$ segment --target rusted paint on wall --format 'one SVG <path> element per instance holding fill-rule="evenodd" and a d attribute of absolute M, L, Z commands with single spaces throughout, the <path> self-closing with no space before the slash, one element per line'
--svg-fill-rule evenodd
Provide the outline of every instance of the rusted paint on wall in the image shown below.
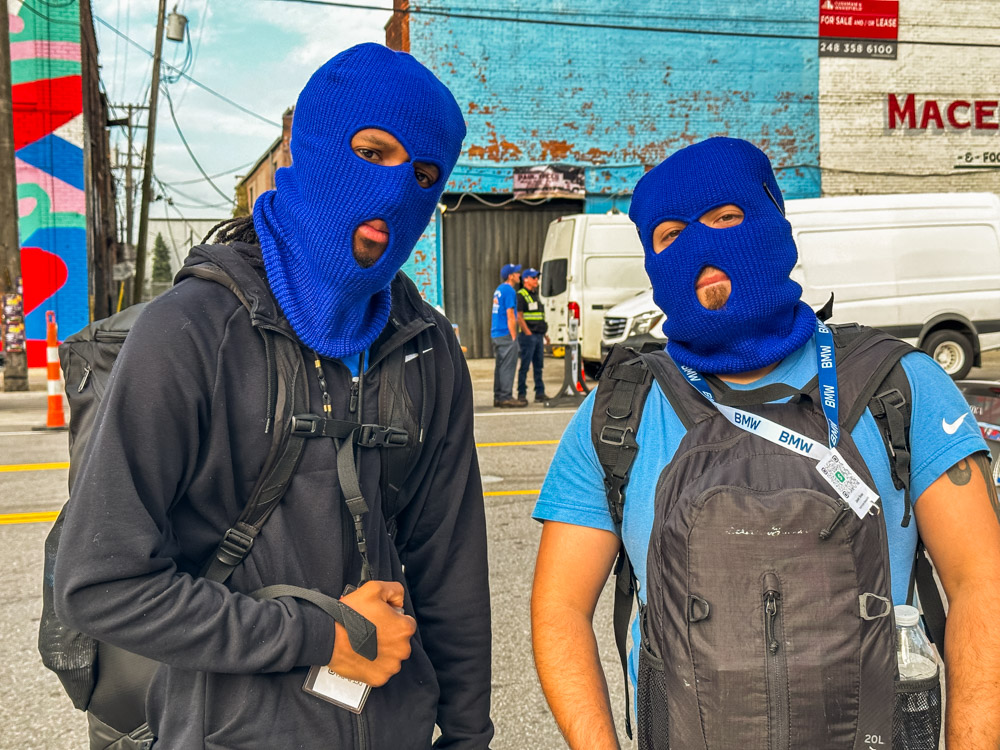
<path fill-rule="evenodd" d="M 818 162 L 818 62 L 815 42 L 581 28 L 414 14 L 410 19 L 411 51 L 440 76 L 465 106 L 468 132 L 461 163 L 506 166 L 562 162 L 586 166 L 653 165 L 686 144 L 717 135 L 741 136 L 760 144 L 779 167 Z M 738 5 L 722 0 L 677 0 L 669 5 L 670 16 L 691 17 L 691 28 L 813 35 L 818 7 L 814 0 L 751 0 Z M 477 15 L 518 15 L 522 10 L 543 21 L 547 8 L 558 14 L 551 19 L 590 22 L 612 19 L 615 24 L 677 26 L 662 19 L 663 4 L 649 0 L 578 0 L 571 9 L 583 15 L 566 15 L 570 7 L 553 0 L 507 0 L 501 10 L 477 10 Z M 782 187 L 792 198 L 817 195 L 820 187 L 814 176 L 783 168 Z M 446 9 L 445 0 L 426 0 L 423 8 Z"/>

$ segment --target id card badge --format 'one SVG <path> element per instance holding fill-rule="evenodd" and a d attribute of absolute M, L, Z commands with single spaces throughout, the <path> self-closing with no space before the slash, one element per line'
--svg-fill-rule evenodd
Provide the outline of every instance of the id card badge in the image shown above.
<path fill-rule="evenodd" d="M 817 469 L 821 475 L 856 514 L 862 520 L 876 504 L 879 496 L 862 481 L 860 477 L 850 467 L 836 449 L 832 449 L 826 457 L 817 463 Z"/>
<path fill-rule="evenodd" d="M 321 699 L 357 714 L 361 713 L 371 690 L 370 685 L 344 677 L 330 670 L 328 666 L 313 666 L 309 671 L 303 686 L 304 691 Z"/>

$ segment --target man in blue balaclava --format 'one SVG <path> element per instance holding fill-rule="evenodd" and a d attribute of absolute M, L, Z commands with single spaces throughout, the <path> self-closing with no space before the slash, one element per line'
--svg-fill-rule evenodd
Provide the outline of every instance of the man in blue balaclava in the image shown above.
<path fill-rule="evenodd" d="M 423 300 L 401 268 L 430 220 L 462 147 L 464 116 L 447 88 L 412 56 L 367 43 L 340 53 L 313 74 L 297 100 L 290 146 L 293 164 L 276 172 L 275 189 L 259 197 L 250 216 L 217 227 L 216 244 L 194 247 L 174 288 L 148 305 L 133 326 L 119 357 L 68 508 L 55 575 L 55 601 L 59 619 L 100 640 L 161 663 L 145 700 L 148 728 L 164 747 L 341 748 L 488 748 L 490 741 L 490 611 L 483 498 L 474 440 L 471 379 L 450 323 Z M 271 504 L 262 529 L 236 522 L 252 493 Z M 214 575 L 220 564 L 232 568 L 227 577 Z"/>
<path fill-rule="evenodd" d="M 734 391 L 759 390 L 805 390 L 818 373 L 816 314 L 800 299 L 801 287 L 789 277 L 798 257 L 781 194 L 766 155 L 747 141 L 715 137 L 680 150 L 644 176 L 636 186 L 629 215 L 638 229 L 656 302 L 666 314 L 667 350 L 681 396 L 704 404 L 687 374 L 716 376 Z M 619 747 L 592 623 L 594 608 L 622 545 L 633 567 L 640 606 L 648 603 L 647 553 L 655 514 L 657 485 L 688 431 L 657 379 L 649 389 L 629 456 L 622 446 L 630 443 L 620 428 L 607 437 L 603 390 L 614 387 L 608 410 L 628 423 L 631 395 L 640 379 L 605 377 L 575 414 L 561 440 L 533 513 L 543 524 L 532 599 L 533 645 L 543 691 L 570 746 L 576 750 Z M 913 351 L 899 360 L 913 395 L 909 434 L 909 493 L 920 534 L 935 561 L 950 602 L 948 637 L 948 739 L 961 747 L 996 747 L 1000 737 L 1000 704 L 983 665 L 963 655 L 974 649 L 994 670 L 1000 667 L 1000 607 L 992 603 L 989 617 L 976 614 L 981 603 L 998 601 L 1000 560 L 1000 507 L 989 471 L 988 453 L 963 397 L 939 367 L 925 354 Z M 896 479 L 899 457 L 888 456 L 879 425 L 868 408 L 850 433 L 880 495 L 886 526 L 894 603 L 905 604 L 917 537 L 914 524 L 903 525 L 907 492 Z M 617 523 L 611 507 L 624 496 L 624 511 Z M 634 648 L 627 667 L 635 685 L 637 659 Z M 642 639 L 636 619 L 630 629 L 634 645 Z M 615 463 L 624 456 L 631 462 L 630 470 Z M 672 659 L 664 653 L 664 669 L 672 669 Z"/>

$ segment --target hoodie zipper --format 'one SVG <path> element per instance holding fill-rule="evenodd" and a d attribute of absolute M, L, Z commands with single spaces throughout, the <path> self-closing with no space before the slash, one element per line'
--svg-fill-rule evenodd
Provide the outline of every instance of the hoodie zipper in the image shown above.
<path fill-rule="evenodd" d="M 357 730 L 358 744 L 358 750 L 368 750 L 369 745 L 368 728 L 363 713 L 359 714 L 355 714 L 355 721 Z"/>
<path fill-rule="evenodd" d="M 769 750 L 789 750 L 789 705 L 787 664 L 782 643 L 782 604 L 780 586 L 777 576 L 771 571 L 764 574 L 762 595 L 764 607 L 764 644 L 766 663 L 766 682 L 768 697 Z"/>

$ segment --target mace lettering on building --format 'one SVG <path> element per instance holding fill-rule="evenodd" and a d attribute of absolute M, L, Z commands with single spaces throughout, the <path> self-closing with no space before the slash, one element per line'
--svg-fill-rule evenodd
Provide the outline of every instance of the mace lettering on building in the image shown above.
<path fill-rule="evenodd" d="M 918 98 L 916 94 L 900 94 L 888 93 L 886 111 L 888 130 L 925 131 L 935 129 L 967 130 L 984 133 L 1000 130 L 998 115 L 1000 99 L 954 99 Z"/>

